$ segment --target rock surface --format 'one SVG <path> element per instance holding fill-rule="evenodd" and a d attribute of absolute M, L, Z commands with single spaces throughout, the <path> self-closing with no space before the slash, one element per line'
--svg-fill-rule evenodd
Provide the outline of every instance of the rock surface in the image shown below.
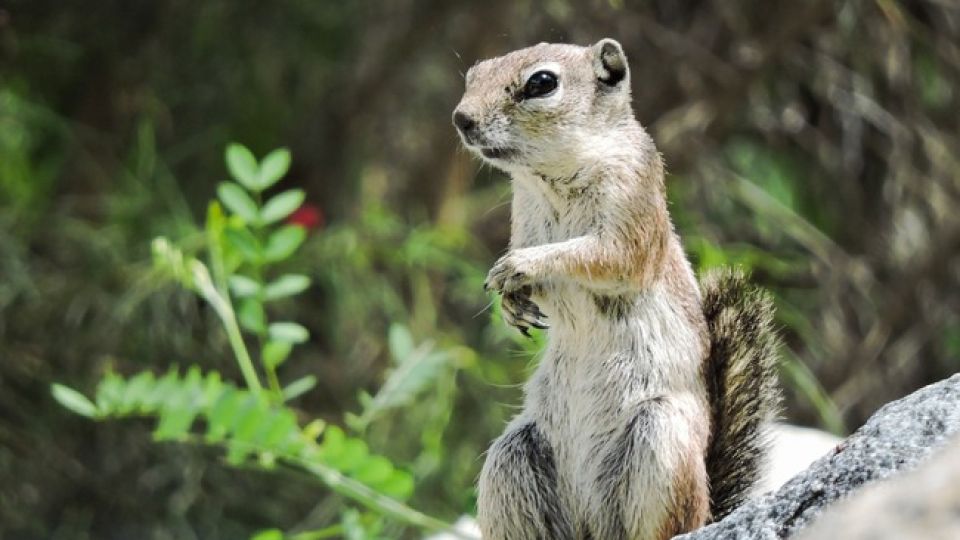
<path fill-rule="evenodd" d="M 960 540 L 960 439 L 955 437 L 949 445 L 937 451 L 936 455 L 916 470 L 894 478 L 868 486 L 850 498 L 830 508 L 808 528 L 798 534 L 798 540 L 829 540 L 835 538 L 850 540 L 897 540 L 912 539 L 935 540 Z"/>
<path fill-rule="evenodd" d="M 777 491 L 767 494 L 747 503 L 719 522 L 685 535 L 677 536 L 676 540 L 779 539 L 791 537 L 809 525 L 823 510 L 870 482 L 886 478 L 902 470 L 913 469 L 960 431 L 960 374 L 922 389 L 902 399 L 884 406 L 862 427 L 838 446 L 834 452 L 820 459 Z"/>

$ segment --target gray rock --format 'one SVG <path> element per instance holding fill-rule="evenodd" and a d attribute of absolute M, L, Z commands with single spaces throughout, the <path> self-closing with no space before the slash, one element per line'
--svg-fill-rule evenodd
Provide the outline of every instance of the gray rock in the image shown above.
<path fill-rule="evenodd" d="M 677 536 L 676 540 L 779 539 L 788 538 L 803 529 L 827 507 L 870 482 L 889 477 L 899 471 L 913 468 L 960 430 L 960 374 L 922 389 L 902 399 L 884 406 L 862 427 L 840 444 L 833 453 L 823 457 L 778 490 L 746 503 L 721 521 L 688 534 Z"/>
<path fill-rule="evenodd" d="M 866 487 L 860 492 L 828 509 L 813 524 L 798 535 L 798 540 L 830 540 L 836 538 L 847 540 L 955 540 L 960 539 L 960 439 L 955 438 L 947 446 L 937 451 L 936 455 L 913 471 Z"/>

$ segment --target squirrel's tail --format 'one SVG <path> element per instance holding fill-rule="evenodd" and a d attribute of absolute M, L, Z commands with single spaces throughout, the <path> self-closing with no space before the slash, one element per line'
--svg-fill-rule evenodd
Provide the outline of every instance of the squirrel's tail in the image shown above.
<path fill-rule="evenodd" d="M 701 286 L 704 311 L 710 335 L 710 351 L 705 372 L 712 410 L 712 428 L 706 463 L 711 495 L 711 509 L 714 520 L 719 520 L 745 501 L 765 471 L 769 444 L 768 426 L 779 411 L 780 395 L 777 380 L 777 352 L 779 340 L 773 325 L 774 307 L 770 294 L 750 285 L 742 272 L 727 269 L 712 272 L 703 278 Z"/>

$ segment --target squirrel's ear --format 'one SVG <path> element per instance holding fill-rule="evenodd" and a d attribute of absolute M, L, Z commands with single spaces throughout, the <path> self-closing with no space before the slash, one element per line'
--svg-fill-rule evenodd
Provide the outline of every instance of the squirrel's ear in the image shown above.
<path fill-rule="evenodd" d="M 598 79 L 603 83 L 609 86 L 615 86 L 625 79 L 628 73 L 628 69 L 626 57 L 621 45 L 616 41 L 606 37 L 591 47 L 591 51 L 593 58 L 594 70 Z"/>

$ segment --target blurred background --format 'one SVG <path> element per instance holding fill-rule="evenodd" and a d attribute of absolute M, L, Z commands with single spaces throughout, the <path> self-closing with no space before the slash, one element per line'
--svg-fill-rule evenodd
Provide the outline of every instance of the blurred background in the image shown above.
<path fill-rule="evenodd" d="M 294 165 L 283 185 L 306 189 L 307 247 L 288 265 L 315 280 L 308 295 L 279 309 L 311 330 L 312 338 L 281 368 L 282 379 L 316 374 L 319 386 L 293 403 L 305 415 L 342 425 L 363 392 L 376 393 L 391 363 L 386 342 L 391 324 L 408 328 L 414 340 L 444 354 L 414 399 L 354 429 L 373 449 L 413 472 L 418 485 L 410 505 L 446 520 L 474 510 L 473 484 L 486 446 L 515 411 L 538 345 L 518 339 L 494 318 L 481 286 L 485 273 L 507 243 L 510 188 L 501 173 L 477 165 L 460 147 L 449 118 L 472 62 L 544 40 L 588 44 L 608 35 L 621 41 L 631 62 L 635 110 L 666 158 L 673 217 L 698 270 L 737 263 L 775 294 L 785 341 L 782 372 L 789 421 L 842 434 L 856 428 L 880 405 L 960 369 L 960 4 L 952 0 L 767 0 L 527 1 L 399 0 L 388 2 L 301 0 L 250 2 L 10 0 L 0 3 L 0 538 L 242 538 L 263 527 L 315 527 L 338 519 L 343 500 L 303 474 L 229 469 L 213 449 L 151 442 L 149 422 L 94 423 L 68 412 L 50 398 L 49 383 L 62 381 L 88 393 L 109 368 L 124 374 L 196 363 L 240 380 L 218 322 L 195 297 L 157 275 L 151 267 L 149 243 L 156 234 L 182 240 L 196 234 L 218 183 L 226 178 L 222 149 L 232 140 L 248 145 L 259 156 L 276 147 L 290 147 Z M 395 529 L 395 537 L 415 537 L 415 531 Z"/>

